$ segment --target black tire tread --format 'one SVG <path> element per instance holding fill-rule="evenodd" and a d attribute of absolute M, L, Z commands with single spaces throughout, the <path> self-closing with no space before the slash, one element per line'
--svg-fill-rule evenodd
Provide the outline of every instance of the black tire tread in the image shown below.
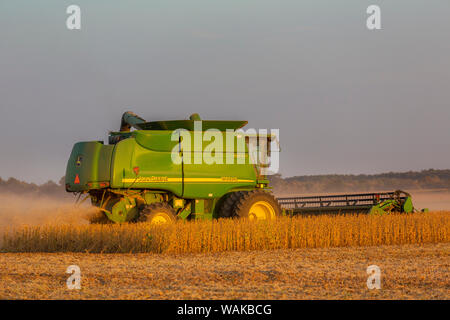
<path fill-rule="evenodd" d="M 237 200 L 233 210 L 233 216 L 239 218 L 248 218 L 248 212 L 252 203 L 260 200 L 264 200 L 270 202 L 273 206 L 275 210 L 275 215 L 280 216 L 282 211 L 280 206 L 277 200 L 273 195 L 274 194 L 261 190 L 254 190 L 242 192 Z"/>
<path fill-rule="evenodd" d="M 147 222 L 148 220 L 154 212 L 160 212 L 162 211 L 166 213 L 173 218 L 174 222 L 176 219 L 176 214 L 174 209 L 166 202 L 159 202 L 157 203 L 153 203 L 149 205 L 144 206 L 144 207 L 140 212 L 139 216 L 136 221 L 139 222 Z"/>
<path fill-rule="evenodd" d="M 239 192 L 232 192 L 226 195 L 220 209 L 220 217 L 227 218 L 232 217 L 233 215 L 234 206 L 235 206 L 237 200 L 241 197 L 242 193 L 242 191 L 237 191 Z"/>

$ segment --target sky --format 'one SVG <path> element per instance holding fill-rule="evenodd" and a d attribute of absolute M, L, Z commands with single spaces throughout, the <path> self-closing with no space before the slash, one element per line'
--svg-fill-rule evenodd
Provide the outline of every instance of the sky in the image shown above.
<path fill-rule="evenodd" d="M 122 113 L 131 110 L 148 120 L 186 119 L 194 111 L 209 120 L 248 120 L 251 128 L 280 129 L 280 173 L 284 176 L 320 174 L 352 174 L 450 168 L 450 0 L 345 0 L 207 0 L 99 1 L 61 0 L 47 1 L 1 0 L 0 9 L 0 178 L 14 177 L 30 182 L 43 183 L 50 179 L 57 181 L 63 176 L 71 148 L 76 141 L 106 140 L 108 130 L 118 130 Z M 367 30 L 367 7 L 373 3 L 381 7 L 381 30 Z M 71 3 L 81 7 L 81 30 L 68 30 L 66 9 Z"/>

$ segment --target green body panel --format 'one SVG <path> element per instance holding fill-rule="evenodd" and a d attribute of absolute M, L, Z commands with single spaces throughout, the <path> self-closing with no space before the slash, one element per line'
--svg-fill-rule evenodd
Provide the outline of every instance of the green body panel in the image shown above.
<path fill-rule="evenodd" d="M 80 142 L 75 144 L 69 159 L 66 171 L 65 179 L 66 189 L 73 192 L 80 192 L 89 190 L 95 188 L 101 188 L 99 183 L 103 183 L 102 187 L 107 187 L 110 181 L 111 157 L 113 152 L 114 146 L 110 145 L 104 145 L 99 142 L 95 141 L 93 142 Z"/>
<path fill-rule="evenodd" d="M 414 207 L 412 202 L 412 198 L 408 196 L 403 205 L 403 212 L 407 213 L 411 213 L 414 212 Z"/>
<path fill-rule="evenodd" d="M 138 144 L 143 147 L 150 150 L 154 151 L 167 152 L 171 152 L 178 143 L 178 140 L 172 141 L 172 131 L 143 130 L 141 131 L 134 131 L 132 134 Z"/>
<path fill-rule="evenodd" d="M 138 215 L 138 211 L 136 199 L 128 197 L 124 197 L 108 204 L 105 211 L 109 219 L 113 221 L 118 223 L 127 222 L 133 220 Z"/>
<path fill-rule="evenodd" d="M 189 199 L 221 197 L 235 188 L 255 188 L 257 181 L 256 168 L 248 162 L 248 149 L 241 153 L 235 152 L 234 158 L 244 158 L 245 164 L 224 164 L 227 156 L 223 150 L 217 150 L 215 155 L 222 158 L 223 164 L 209 164 L 202 162 L 196 165 L 194 156 L 195 152 L 190 153 L 181 151 L 184 163 L 177 164 L 172 161 L 172 150 L 177 147 L 179 142 L 171 140 L 172 131 L 148 131 L 133 131 L 133 137 L 117 142 L 112 159 L 112 173 L 111 188 L 140 189 L 147 189 L 164 190 L 172 193 L 179 197 Z M 204 143 L 198 154 L 208 147 L 210 142 Z M 139 172 L 136 176 L 135 168 L 139 168 Z"/>
<path fill-rule="evenodd" d="M 181 177 L 181 165 L 174 164 L 171 160 L 171 151 L 156 151 L 146 148 L 139 144 L 135 138 L 130 138 L 121 141 L 116 144 L 113 154 L 112 161 L 112 171 L 111 188 L 140 189 L 149 189 L 164 190 L 175 194 L 180 197 L 182 190 Z M 134 168 L 140 168 L 137 175 Z"/>
<path fill-rule="evenodd" d="M 224 143 L 227 139 L 225 132 L 215 132 L 213 137 L 208 141 L 202 141 L 201 145 L 197 145 L 195 139 L 195 134 L 204 135 L 206 132 L 196 132 L 190 135 L 191 141 L 184 140 L 182 133 L 181 142 L 180 155 L 183 159 L 183 176 L 184 188 L 182 196 L 188 199 L 203 198 L 212 199 L 219 198 L 231 191 L 237 189 L 255 189 L 257 182 L 257 171 L 255 166 L 249 162 L 249 158 L 248 147 L 242 138 L 242 148 L 237 148 L 238 139 L 235 140 L 236 145 L 234 151 L 223 150 Z M 211 159 L 204 159 L 206 155 L 211 155 Z M 218 138 L 219 143 L 216 143 Z"/>

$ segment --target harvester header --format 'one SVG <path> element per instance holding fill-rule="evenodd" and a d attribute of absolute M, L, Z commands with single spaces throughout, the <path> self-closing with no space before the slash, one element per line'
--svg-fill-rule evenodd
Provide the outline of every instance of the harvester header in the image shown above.
<path fill-rule="evenodd" d="M 327 214 L 334 213 L 342 214 L 345 213 L 366 213 L 378 215 L 387 214 L 395 212 L 411 213 L 415 211 L 410 193 L 399 190 L 391 192 L 368 193 L 329 195 L 277 198 L 284 211 L 292 215 L 299 214 L 319 214 L 323 213 Z"/>

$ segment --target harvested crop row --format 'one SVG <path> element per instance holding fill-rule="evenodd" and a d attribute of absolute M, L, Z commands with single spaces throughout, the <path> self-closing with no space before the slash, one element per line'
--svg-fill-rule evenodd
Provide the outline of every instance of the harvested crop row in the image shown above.
<path fill-rule="evenodd" d="M 169 225 L 151 225 L 143 223 L 134 223 L 118 225 L 57 225 L 22 227 L 4 232 L 1 251 L 6 252 L 81 252 L 104 253 L 136 253 L 141 252 L 164 253 L 190 253 L 257 250 L 297 248 L 305 248 L 355 246 L 369 246 L 450 242 L 450 212 L 440 212 L 390 215 L 381 216 L 359 215 L 347 215 L 335 216 L 329 215 L 315 216 L 281 217 L 274 221 L 257 221 L 223 219 L 211 221 L 182 221 Z"/>

